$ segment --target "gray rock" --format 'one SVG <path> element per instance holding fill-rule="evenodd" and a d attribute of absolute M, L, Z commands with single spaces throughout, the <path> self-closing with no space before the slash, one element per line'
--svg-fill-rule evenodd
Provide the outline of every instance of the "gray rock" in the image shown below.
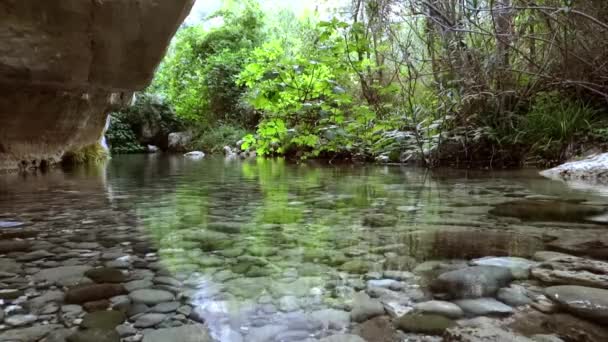
<path fill-rule="evenodd" d="M 15 329 L 11 329 L 7 331 L 0 332 L 0 341 L 13 342 L 27 342 L 38 341 L 46 336 L 53 331 L 64 327 L 62 325 L 52 324 L 48 325 L 38 325 L 26 328 Z"/>
<path fill-rule="evenodd" d="M 351 319 L 356 322 L 362 322 L 368 319 L 381 315 L 385 314 L 384 307 L 380 301 L 370 298 L 365 292 L 359 292 L 354 295 L 351 314 Z"/>
<path fill-rule="evenodd" d="M 509 269 L 501 267 L 489 266 L 472 266 L 444 273 L 439 276 L 431 285 L 432 289 L 436 292 L 447 293 L 453 298 L 477 298 L 494 296 L 500 288 L 509 284 L 513 278 Z"/>
<path fill-rule="evenodd" d="M 5 318 L 4 323 L 5 323 L 10 326 L 14 327 L 18 327 L 30 324 L 35 322 L 36 321 L 38 317 L 34 315 L 28 314 L 25 315 L 19 314 L 17 315 L 10 316 Z"/>
<path fill-rule="evenodd" d="M 383 273 L 384 277 L 387 278 L 401 281 L 414 279 L 416 277 L 413 273 L 405 271 L 394 271 L 388 270 Z"/>
<path fill-rule="evenodd" d="M 36 250 L 18 257 L 17 260 L 23 262 L 29 262 L 46 258 L 55 256 L 53 255 L 55 254 L 50 253 L 45 250 Z"/>
<path fill-rule="evenodd" d="M 282 325 L 268 325 L 260 327 L 251 328 L 245 340 L 248 342 L 265 342 L 274 339 L 275 335 L 288 330 L 288 326 Z"/>
<path fill-rule="evenodd" d="M 440 301 L 434 300 L 432 301 L 424 302 L 414 305 L 414 311 L 416 312 L 439 315 L 454 319 L 461 318 L 464 314 L 463 310 L 457 305 L 453 303 L 445 301 Z"/>
<path fill-rule="evenodd" d="M 181 286 L 181 282 L 175 279 L 170 277 L 161 276 L 159 277 L 155 277 L 153 280 L 154 283 L 158 284 L 167 285 L 175 287 L 179 287 Z"/>
<path fill-rule="evenodd" d="M 562 257 L 564 258 L 553 259 L 542 263 L 532 269 L 532 276 L 537 279 L 549 284 L 562 285 L 575 285 L 608 289 L 608 262 L 600 261 L 577 257 Z"/>
<path fill-rule="evenodd" d="M 563 342 L 565 341 L 555 335 L 541 334 L 537 334 L 530 337 L 534 342 Z"/>
<path fill-rule="evenodd" d="M 113 329 L 88 329 L 84 330 L 79 330 L 74 333 L 67 338 L 67 342 L 93 342 L 91 341 L 100 342 L 120 342 L 120 337 L 117 332 Z"/>
<path fill-rule="evenodd" d="M 124 322 L 126 318 L 122 312 L 110 310 L 111 311 L 98 311 L 86 314 L 83 318 L 81 325 L 81 327 L 89 329 L 93 329 L 112 330 L 117 326 Z"/>
<path fill-rule="evenodd" d="M 202 159 L 205 157 L 205 153 L 201 151 L 192 151 L 184 154 L 184 158 L 185 157 L 192 160 L 197 160 Z"/>
<path fill-rule="evenodd" d="M 134 291 L 129 294 L 130 299 L 135 303 L 140 303 L 148 305 L 155 305 L 164 302 L 174 301 L 174 295 L 167 291 L 162 290 L 146 289 L 140 289 Z"/>
<path fill-rule="evenodd" d="M 63 286 L 70 286 L 89 281 L 84 275 L 84 274 L 93 267 L 87 266 L 60 266 L 62 267 L 51 268 L 42 270 L 33 275 L 33 280 L 39 282 L 46 281 L 52 284 L 55 284 Z"/>
<path fill-rule="evenodd" d="M 540 262 L 550 261 L 555 259 L 559 259 L 568 257 L 572 257 L 572 255 L 567 254 L 558 252 L 548 251 L 538 251 L 533 255 L 533 259 Z"/>
<path fill-rule="evenodd" d="M 545 289 L 546 295 L 551 299 L 559 304 L 559 306 L 577 316 L 591 320 L 604 325 L 608 325 L 608 290 L 602 289 L 578 286 L 556 286 Z"/>
<path fill-rule="evenodd" d="M 22 268 L 21 264 L 17 262 L 12 259 L 6 258 L 0 258 L 0 272 L 15 274 L 19 274 L 23 271 Z"/>
<path fill-rule="evenodd" d="M 192 139 L 192 134 L 188 132 L 176 132 L 168 134 L 168 147 L 170 151 L 177 152 L 184 152 Z"/>
<path fill-rule="evenodd" d="M 578 181 L 583 180 L 591 183 L 600 182 L 604 182 L 608 179 L 606 175 L 608 174 L 608 153 L 604 153 L 591 156 L 585 159 L 566 163 L 551 169 L 543 171 L 539 174 L 552 179 L 558 179 L 568 181 Z"/>
<path fill-rule="evenodd" d="M 145 314 L 137 318 L 137 319 L 134 324 L 134 327 L 139 328 L 147 328 L 155 326 L 159 324 L 165 320 L 167 316 L 165 314 L 155 313 L 148 313 L 150 314 Z"/>
<path fill-rule="evenodd" d="M 312 320 L 317 321 L 321 323 L 325 329 L 329 329 L 342 330 L 349 326 L 350 322 L 350 313 L 341 310 L 329 309 L 325 309 L 312 312 L 310 316 Z"/>
<path fill-rule="evenodd" d="M 395 321 L 395 326 L 399 329 L 407 333 L 413 333 L 433 335 L 441 335 L 447 329 L 455 326 L 456 322 L 444 316 L 431 314 L 417 313 L 413 313 L 402 316 Z"/>
<path fill-rule="evenodd" d="M 152 281 L 148 279 L 144 279 L 140 280 L 136 280 L 128 282 L 124 284 L 125 289 L 129 292 L 132 292 L 138 290 L 152 287 L 153 285 Z"/>
<path fill-rule="evenodd" d="M 464 299 L 455 301 L 456 306 L 457 305 L 464 311 L 465 315 L 473 317 L 482 316 L 505 316 L 509 315 L 513 313 L 513 309 L 503 303 L 496 300 L 492 298 L 479 298 L 475 299 Z"/>
<path fill-rule="evenodd" d="M 120 337 L 122 338 L 134 335 L 137 333 L 137 330 L 133 327 L 129 325 L 124 324 L 120 324 L 122 325 L 119 325 L 115 328 Z"/>
<path fill-rule="evenodd" d="M 448 329 L 443 336 L 443 341 L 448 342 L 486 342 L 484 341 L 493 342 L 533 342 L 533 340 L 523 336 L 517 335 L 512 332 L 505 330 L 500 327 L 492 325 L 481 325 L 479 326 L 461 326 Z"/>
<path fill-rule="evenodd" d="M 300 307 L 299 301 L 297 297 L 293 296 L 284 296 L 279 299 L 279 307 L 281 311 L 288 312 L 292 312 L 298 310 Z"/>
<path fill-rule="evenodd" d="M 0 229 L 11 228 L 16 228 L 21 227 L 25 225 L 25 223 L 17 221 L 1 220 L 0 221 Z"/>
<path fill-rule="evenodd" d="M 493 266 L 506 268 L 510 270 L 512 274 L 515 279 L 525 279 L 529 278 L 530 273 L 530 269 L 538 263 L 527 259 L 516 257 L 483 257 L 485 258 L 475 259 L 470 262 L 473 266 Z"/>
<path fill-rule="evenodd" d="M 160 303 L 154 306 L 151 310 L 152 312 L 161 313 L 167 313 L 174 312 L 180 307 L 180 303 L 176 302 L 166 302 L 164 303 Z"/>
<path fill-rule="evenodd" d="M 92 280 L 97 283 L 121 283 L 126 280 L 126 276 L 119 270 L 115 268 L 105 267 L 100 267 L 102 268 L 97 268 L 86 271 L 84 275 Z"/>
<path fill-rule="evenodd" d="M 527 296 L 527 290 L 521 286 L 512 284 L 509 288 L 503 288 L 499 290 L 497 295 L 497 299 L 506 304 L 513 307 L 517 307 L 527 305 L 533 301 Z"/>
<path fill-rule="evenodd" d="M 350 334 L 336 334 L 338 335 L 334 335 L 320 339 L 319 342 L 366 342 L 364 339 L 359 336 Z"/>

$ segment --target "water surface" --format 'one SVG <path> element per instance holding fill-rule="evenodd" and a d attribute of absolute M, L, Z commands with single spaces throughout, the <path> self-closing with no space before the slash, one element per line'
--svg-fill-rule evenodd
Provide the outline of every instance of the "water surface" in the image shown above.
<path fill-rule="evenodd" d="M 556 235 L 571 234 L 599 227 L 592 218 L 602 213 L 606 199 L 595 194 L 569 188 L 561 183 L 540 178 L 535 170 L 506 172 L 436 171 L 396 166 L 354 165 L 291 164 L 281 160 L 226 160 L 219 158 L 191 161 L 178 156 L 117 156 L 104 167 L 52 171 L 46 174 L 10 175 L 0 179 L 0 221 L 19 221 L 43 230 L 42 238 L 67 237 L 76 241 L 95 241 L 106 247 L 131 243 L 134 251 L 159 258 L 157 263 L 190 287 L 186 295 L 219 339 L 228 341 L 235 331 L 245 337 L 251 329 L 268 325 L 289 325 L 289 329 L 317 337 L 326 335 L 332 327 L 312 326 L 301 319 L 311 312 L 329 308 L 348 310 L 353 293 L 365 287 L 365 280 L 386 270 L 412 271 L 425 262 L 437 260 L 465 260 L 489 255 L 530 257 Z M 407 286 L 425 295 L 425 277 Z"/>

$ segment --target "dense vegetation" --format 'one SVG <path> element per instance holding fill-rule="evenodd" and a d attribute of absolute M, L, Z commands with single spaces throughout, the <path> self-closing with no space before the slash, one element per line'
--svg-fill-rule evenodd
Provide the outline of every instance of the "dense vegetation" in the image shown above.
<path fill-rule="evenodd" d="M 345 158 L 388 161 L 414 161 L 430 166 L 445 165 L 495 167 L 518 166 L 527 161 L 554 162 L 563 160 L 606 141 L 603 116 L 608 94 L 608 25 L 602 18 L 608 18 L 608 3 L 603 0 L 574 1 L 568 0 L 352 0 L 336 10 L 332 18 L 327 19 L 327 13 L 296 14 L 286 11 L 264 14 L 254 0 L 226 6 L 212 17 L 224 20 L 222 25 L 206 29 L 204 24 L 181 27 L 148 92 L 158 95 L 169 104 L 176 117 L 198 137 L 192 146 L 216 152 L 224 145 L 240 141 L 242 149 L 254 149 L 262 156 L 283 155 L 294 158 Z"/>

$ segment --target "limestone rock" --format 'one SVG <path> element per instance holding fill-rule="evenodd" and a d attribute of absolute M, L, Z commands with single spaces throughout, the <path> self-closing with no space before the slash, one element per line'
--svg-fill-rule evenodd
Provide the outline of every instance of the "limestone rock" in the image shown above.
<path fill-rule="evenodd" d="M 110 310 L 111 311 L 100 311 L 89 313 L 84 316 L 82 321 L 81 326 L 88 329 L 92 329 L 113 330 L 117 326 L 124 322 L 126 318 L 122 312 Z"/>
<path fill-rule="evenodd" d="M 365 292 L 359 292 L 354 295 L 353 301 L 353 308 L 351 312 L 351 319 L 356 322 L 361 322 L 374 317 L 385 314 L 384 307 L 380 301 L 370 298 Z"/>
<path fill-rule="evenodd" d="M 39 166 L 42 160 L 57 161 L 64 152 L 96 143 L 105 126 L 107 113 L 111 106 L 125 104 L 130 98 L 129 93 L 143 89 L 148 85 L 173 35 L 191 8 L 193 0 L 167 0 L 136 3 L 129 1 L 97 1 L 81 0 L 57 1 L 20 0 L 0 8 L 0 16 L 4 25 L 0 33 L 3 38 L 0 44 L 0 131 L 0 169 L 16 169 L 27 159 L 28 166 Z"/>
<path fill-rule="evenodd" d="M 192 134 L 188 132 L 176 132 L 168 134 L 168 147 L 170 151 L 177 152 L 185 152 L 192 139 Z"/>
<path fill-rule="evenodd" d="M 465 314 L 459 306 L 455 304 L 450 302 L 433 300 L 433 301 L 424 302 L 414 305 L 414 311 L 419 313 L 432 314 L 444 316 L 449 318 L 456 319 L 460 318 Z"/>
<path fill-rule="evenodd" d="M 476 298 L 493 296 L 497 293 L 498 289 L 505 286 L 510 283 L 513 278 L 509 269 L 501 267 L 489 266 L 472 266 L 444 273 L 439 276 L 431 285 L 433 291 L 438 292 L 447 293 L 453 298 Z"/>
<path fill-rule="evenodd" d="M 545 289 L 547 296 L 559 304 L 564 309 L 575 315 L 591 320 L 604 325 L 608 325 L 608 290 L 602 289 L 578 286 L 556 286 Z"/>
<path fill-rule="evenodd" d="M 173 301 L 174 295 L 168 291 L 151 289 L 142 289 L 133 291 L 129 295 L 130 299 L 135 303 L 139 303 L 149 305 L 154 305 L 165 302 Z"/>
<path fill-rule="evenodd" d="M 38 282 L 42 281 L 46 281 L 53 284 L 57 284 L 66 286 L 75 285 L 81 282 L 85 279 L 84 273 L 92 268 L 89 266 L 60 266 L 62 267 L 51 268 L 42 270 L 38 273 L 34 274 L 33 279 Z"/>
<path fill-rule="evenodd" d="M 435 335 L 441 335 L 447 329 L 457 325 L 454 321 L 444 316 L 421 313 L 412 313 L 398 318 L 395 322 L 395 326 L 399 329 L 405 332 Z"/>
<path fill-rule="evenodd" d="M 83 285 L 79 285 L 68 289 L 65 299 L 66 303 L 75 304 L 82 304 L 82 303 L 107 299 L 126 293 L 126 291 L 121 284 L 87 284 Z"/>
<path fill-rule="evenodd" d="M 26 328 L 7 330 L 9 331 L 0 332 L 0 341 L 22 342 L 26 342 L 37 341 L 43 338 L 53 331 L 64 327 L 62 325 L 52 324 L 47 325 L 38 325 Z"/>
<path fill-rule="evenodd" d="M 366 342 L 364 339 L 356 335 L 348 334 L 337 334 L 339 335 L 334 335 L 320 339 L 319 342 Z"/>
<path fill-rule="evenodd" d="M 510 307 L 492 298 L 479 298 L 475 299 L 468 299 L 458 300 L 454 303 L 459 306 L 464 312 L 468 316 L 474 317 L 481 316 L 505 316 L 509 315 L 513 313 L 513 309 Z"/>
<path fill-rule="evenodd" d="M 549 284 L 560 285 L 576 285 L 603 288 L 608 289 L 608 262 L 604 262 L 590 259 L 575 257 L 563 257 L 544 262 L 532 269 L 532 276 L 537 279 Z"/>
<path fill-rule="evenodd" d="M 599 182 L 603 183 L 608 182 L 608 153 L 604 153 L 602 154 L 598 154 L 582 160 L 569 162 L 548 170 L 543 171 L 539 174 L 552 179 L 558 179 L 568 181 L 573 181 L 580 180 L 594 183 Z"/>
<path fill-rule="evenodd" d="M 516 257 L 485 257 L 483 258 L 475 259 L 471 261 L 471 264 L 475 266 L 493 266 L 506 268 L 510 270 L 512 274 L 515 279 L 528 279 L 530 272 L 530 270 L 536 263 L 530 260 L 522 258 Z"/>

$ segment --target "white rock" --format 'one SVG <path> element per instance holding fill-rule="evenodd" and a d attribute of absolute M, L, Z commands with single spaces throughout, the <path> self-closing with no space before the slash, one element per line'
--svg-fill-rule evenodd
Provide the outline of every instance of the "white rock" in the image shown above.
<path fill-rule="evenodd" d="M 185 154 L 184 153 L 184 157 L 194 160 L 197 160 L 202 159 L 205 157 L 205 153 L 200 151 L 193 151 Z"/>

